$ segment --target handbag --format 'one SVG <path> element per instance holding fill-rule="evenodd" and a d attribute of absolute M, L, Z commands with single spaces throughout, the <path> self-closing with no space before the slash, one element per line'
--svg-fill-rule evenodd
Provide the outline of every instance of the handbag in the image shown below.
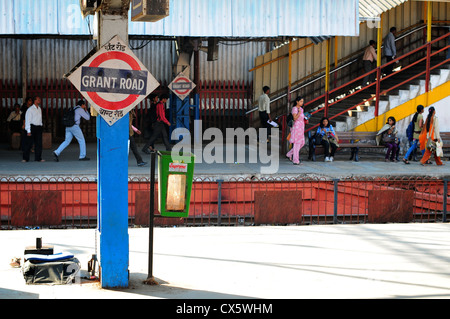
<path fill-rule="evenodd" d="M 382 139 L 383 143 L 394 143 L 396 139 L 394 135 L 390 134 L 386 134 L 388 133 L 384 134 Z"/>
<path fill-rule="evenodd" d="M 434 125 L 433 128 L 432 132 L 428 137 L 426 144 L 426 149 L 427 149 L 432 152 L 435 152 L 436 150 L 436 140 L 435 142 L 432 138 L 434 134 Z"/>
<path fill-rule="evenodd" d="M 287 120 L 287 126 L 292 128 L 294 123 L 294 121 L 292 113 L 290 113 L 287 117 L 286 122 Z"/>
<path fill-rule="evenodd" d="M 316 133 L 314 137 L 315 141 L 315 145 L 321 145 L 323 137 L 323 135 Z"/>
<path fill-rule="evenodd" d="M 437 145 L 435 141 L 430 138 L 428 138 L 426 146 L 426 150 L 427 149 L 432 152 L 436 151 Z"/>
<path fill-rule="evenodd" d="M 439 157 L 443 157 L 443 143 L 441 142 L 436 142 L 436 156 Z"/>
<path fill-rule="evenodd" d="M 335 137 L 333 136 L 329 136 L 328 138 L 328 142 L 334 144 L 338 147 L 339 147 L 339 145 Z"/>

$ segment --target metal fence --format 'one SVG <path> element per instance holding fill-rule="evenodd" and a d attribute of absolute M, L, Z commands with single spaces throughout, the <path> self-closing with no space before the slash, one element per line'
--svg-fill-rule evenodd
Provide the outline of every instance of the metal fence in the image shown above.
<path fill-rule="evenodd" d="M 448 180 L 434 177 L 398 177 L 337 179 L 315 178 L 285 177 L 281 178 L 233 178 L 225 181 L 208 178 L 195 178 L 192 189 L 190 212 L 188 218 L 172 218 L 162 217 L 155 211 L 155 226 L 172 226 L 176 225 L 193 226 L 224 225 L 231 226 L 246 226 L 262 224 L 291 224 L 308 225 L 315 224 L 409 222 L 446 222 L 449 205 Z M 16 229 L 38 227 L 68 228 L 77 227 L 97 227 L 97 182 L 88 178 L 68 177 L 0 177 L 0 203 L 1 229 Z M 150 190 L 149 177 L 129 178 L 128 189 L 128 217 L 130 226 L 147 226 L 149 222 L 149 196 Z M 269 223 L 259 216 L 270 216 Z M 287 203 L 288 194 L 294 194 Z M 285 213 L 291 214 L 288 219 L 284 218 Z"/>
<path fill-rule="evenodd" d="M 203 128 L 216 127 L 220 129 L 242 127 L 247 129 L 249 121 L 246 113 L 247 108 L 252 102 L 252 83 L 224 81 L 200 81 L 197 90 L 200 101 L 200 117 L 203 122 Z M 41 97 L 42 103 L 44 131 L 51 133 L 54 140 L 63 140 L 65 132 L 62 123 L 62 116 L 65 108 L 76 105 L 78 100 L 83 98 L 76 88 L 66 79 L 56 80 L 28 81 L 27 86 L 27 93 L 30 97 L 37 96 Z M 15 103 L 22 103 L 22 88 L 17 81 L 4 81 L 0 80 L 0 122 L 5 123 Z M 146 98 L 136 106 L 136 115 L 135 126 L 142 128 L 144 123 L 143 119 L 150 106 L 150 99 Z M 96 120 L 81 121 L 81 127 L 87 140 L 95 140 L 96 134 Z M 170 93 L 167 83 L 163 82 L 153 93 L 159 95 L 163 93 Z M 6 142 L 7 132 L 7 125 L 1 125 L 0 130 L 0 141 Z"/>

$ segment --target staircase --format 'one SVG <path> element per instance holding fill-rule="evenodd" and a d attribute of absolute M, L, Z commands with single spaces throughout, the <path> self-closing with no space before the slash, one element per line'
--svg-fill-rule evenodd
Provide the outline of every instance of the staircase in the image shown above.
<path fill-rule="evenodd" d="M 428 90 L 430 90 L 450 80 L 450 60 L 446 59 L 445 52 L 450 47 L 433 47 L 432 44 L 436 44 L 450 36 L 449 33 L 398 58 L 398 64 L 394 64 L 394 73 L 389 76 L 382 75 L 381 79 L 365 87 L 361 87 L 363 75 L 358 77 L 328 93 L 328 106 L 325 105 L 326 95 L 321 96 L 311 101 L 305 105 L 305 110 L 312 115 L 304 131 L 315 130 L 328 107 L 328 118 L 338 131 L 349 131 L 376 116 L 376 107 L 378 103 L 378 116 L 426 92 L 427 73 L 429 76 Z M 380 94 L 377 101 L 377 87 Z M 411 115 L 405 113 L 405 117 Z M 384 66 L 380 66 L 382 71 Z M 375 69 L 374 74 L 377 74 Z"/>
<path fill-rule="evenodd" d="M 426 83 L 425 74 L 410 82 L 408 82 L 389 92 L 389 94 L 379 96 L 380 97 L 378 114 L 382 114 L 426 92 Z M 351 116 L 340 116 L 335 119 L 335 126 L 338 131 L 350 131 L 359 125 L 373 118 L 375 113 L 375 101 L 374 99 L 369 102 L 369 105 L 364 105 L 360 111 L 351 111 Z M 450 63 L 446 63 L 440 68 L 434 70 L 430 75 L 430 90 L 450 80 Z M 394 86 L 399 83 L 406 81 L 417 74 L 423 69 L 419 63 L 419 67 L 408 69 L 407 71 L 394 75 L 385 82 L 382 89 Z M 336 114 L 340 111 L 350 108 L 352 104 L 355 105 L 376 95 L 375 87 L 368 89 L 365 94 L 356 95 L 343 105 L 328 113 L 330 117 Z M 442 62 L 443 59 L 435 59 L 434 63 Z"/>
<path fill-rule="evenodd" d="M 401 48 L 398 52 L 408 52 L 395 59 L 399 62 L 393 65 L 395 72 L 386 77 L 382 72 L 386 65 L 380 66 L 381 77 L 366 87 L 361 86 L 365 74 L 361 74 L 363 51 L 358 52 L 341 61 L 342 65 L 336 68 L 329 74 L 330 82 L 345 83 L 323 95 L 325 76 L 322 72 L 307 80 L 297 82 L 290 92 L 305 97 L 304 110 L 312 115 L 305 127 L 305 135 L 316 130 L 322 117 L 326 112 L 331 124 L 339 131 L 350 131 L 369 121 L 373 124 L 375 119 L 385 120 L 383 114 L 389 111 L 391 114 L 397 112 L 398 117 L 397 126 L 400 136 L 404 134 L 413 112 L 410 106 L 405 113 L 398 114 L 406 106 L 404 103 L 421 95 L 445 83 L 450 81 L 450 59 L 445 58 L 450 47 L 448 43 L 449 33 L 440 33 L 431 41 L 421 45 L 424 41 L 419 38 L 414 41 L 410 42 L 411 46 Z M 286 140 L 289 130 L 286 124 L 286 103 L 283 99 L 288 95 L 279 90 L 278 95 L 271 96 L 271 100 L 277 101 L 272 110 L 281 126 L 281 151 L 284 152 L 288 146 Z M 422 32 L 423 26 L 412 30 L 405 37 L 416 32 Z M 379 123 L 375 125 L 368 125 L 370 131 L 376 131 Z M 403 104 L 403 107 L 392 112 L 390 111 Z M 373 70 L 376 78 L 378 69 Z M 401 127 L 407 122 L 405 128 Z M 405 144 L 407 139 L 403 139 Z"/>

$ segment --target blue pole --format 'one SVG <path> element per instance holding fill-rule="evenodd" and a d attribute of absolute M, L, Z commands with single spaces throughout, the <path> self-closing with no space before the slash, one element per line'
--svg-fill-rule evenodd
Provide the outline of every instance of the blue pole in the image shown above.
<path fill-rule="evenodd" d="M 129 115 L 127 114 L 111 126 L 100 116 L 97 116 L 97 150 L 98 198 L 98 213 L 99 247 L 101 274 L 101 288 L 128 287 L 129 277 L 128 271 L 129 261 L 128 213 L 128 151 L 127 153 L 129 134 Z"/>

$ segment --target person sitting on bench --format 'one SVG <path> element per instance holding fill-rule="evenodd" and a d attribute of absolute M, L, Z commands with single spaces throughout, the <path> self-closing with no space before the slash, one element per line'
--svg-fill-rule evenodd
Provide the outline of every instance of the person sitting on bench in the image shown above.
<path fill-rule="evenodd" d="M 315 135 L 316 142 L 315 140 L 316 145 L 321 144 L 324 148 L 325 158 L 325 162 L 332 162 L 336 151 L 339 146 L 339 139 L 333 127 L 330 123 L 329 119 L 327 117 L 323 117 L 320 121 L 320 124 Z"/>
<path fill-rule="evenodd" d="M 377 143 L 385 146 L 388 148 L 385 157 L 386 162 L 392 161 L 390 162 L 398 162 L 397 158 L 399 151 L 399 140 L 397 136 L 396 121 L 393 116 L 389 117 L 387 122 L 377 134 Z"/>

